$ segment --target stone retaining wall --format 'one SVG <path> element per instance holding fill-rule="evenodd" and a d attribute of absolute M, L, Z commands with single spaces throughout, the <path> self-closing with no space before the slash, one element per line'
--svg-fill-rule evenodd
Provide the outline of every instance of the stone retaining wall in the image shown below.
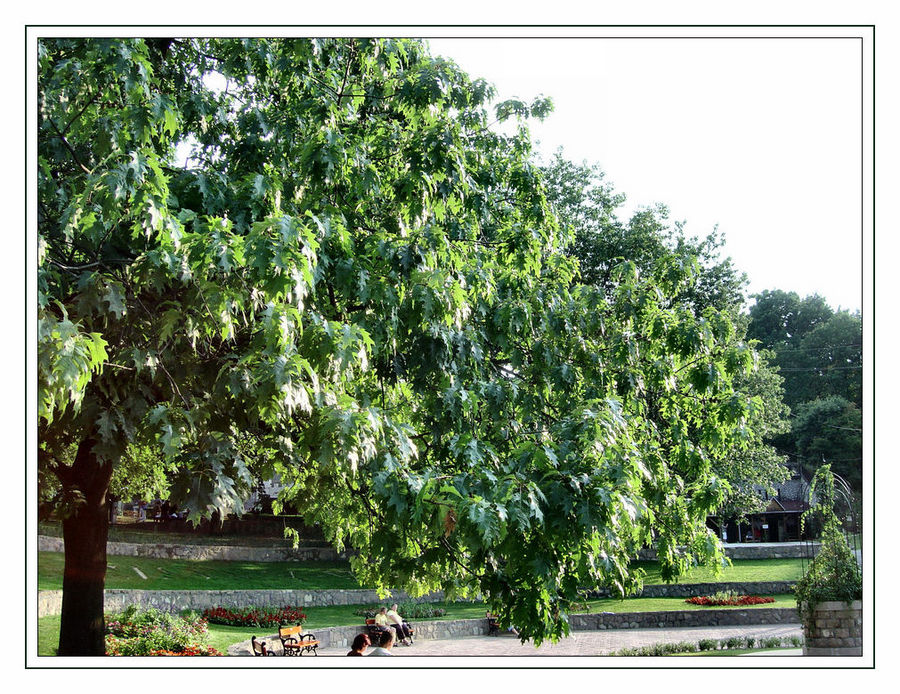
<path fill-rule="evenodd" d="M 146 608 L 152 607 L 163 611 L 178 612 L 187 609 L 199 611 L 211 607 L 281 606 L 315 607 L 341 605 L 367 605 L 384 604 L 387 599 L 380 599 L 373 589 L 341 590 L 182 590 L 175 591 L 150 590 L 105 589 L 104 594 L 104 611 L 109 612 L 119 612 L 131 605 Z M 38 591 L 38 617 L 61 614 L 62 591 L 52 591 Z M 416 599 L 423 602 L 441 602 L 445 597 L 440 591 Z M 399 602 L 412 600 L 404 591 L 394 590 L 390 599 Z"/>
<path fill-rule="evenodd" d="M 217 545 L 189 545 L 109 542 L 106 549 L 109 555 L 172 559 L 244 561 L 266 562 L 312 560 L 329 561 L 348 558 L 349 552 L 338 552 L 331 547 L 272 548 Z M 818 544 L 808 545 L 804 543 L 755 543 L 726 545 L 723 549 L 730 559 L 764 559 L 807 558 L 810 551 L 814 554 L 818 551 Z M 60 537 L 38 536 L 38 551 L 63 552 L 63 541 Z M 641 560 L 653 560 L 657 557 L 651 548 L 638 552 Z"/>
<path fill-rule="evenodd" d="M 570 625 L 573 630 L 584 630 L 668 628 L 762 624 L 786 624 L 799 622 L 799 614 L 796 608 L 755 608 L 751 609 L 731 608 L 718 609 L 632 613 L 612 613 L 582 614 L 570 615 Z"/>
<path fill-rule="evenodd" d="M 645 585 L 642 591 L 633 597 L 655 598 L 660 597 L 691 597 L 709 595 L 723 591 L 731 591 L 743 595 L 749 594 L 756 595 L 785 594 L 792 593 L 796 581 L 769 581 L 765 582 L 733 582 L 682 584 L 678 583 L 672 584 Z M 610 591 L 603 589 L 597 589 L 588 594 L 593 598 L 604 598 L 610 596 Z"/>
<path fill-rule="evenodd" d="M 862 656 L 862 601 L 854 601 L 849 604 L 838 601 L 829 601 L 817 604 L 811 619 L 804 618 L 803 624 L 805 640 L 803 654 L 809 656 Z"/>
<path fill-rule="evenodd" d="M 285 548 L 233 546 L 223 545 L 127 543 L 121 542 L 107 542 L 107 554 L 117 556 L 131 556 L 162 559 L 211 560 L 263 562 L 300 561 L 333 561 L 347 558 L 347 552 L 339 553 L 331 547 L 313 547 Z M 64 552 L 63 539 L 58 537 L 38 536 L 38 551 Z"/>
<path fill-rule="evenodd" d="M 810 553 L 814 556 L 819 550 L 819 543 L 794 542 L 786 542 L 784 543 L 755 543 L 727 544 L 723 546 L 725 555 L 731 559 L 773 559 L 810 558 Z M 651 561 L 656 559 L 655 549 L 643 549 L 638 552 L 638 558 L 647 561 Z"/>
<path fill-rule="evenodd" d="M 108 589 L 104 592 L 104 609 L 108 612 L 119 612 L 131 604 L 143 608 L 153 607 L 164 611 L 177 612 L 186 609 L 201 611 L 206 608 L 217 607 L 274 606 L 297 605 L 308 607 L 343 605 L 373 605 L 386 602 L 372 589 L 323 590 L 144 590 Z M 754 583 L 680 584 L 645 586 L 639 597 L 689 597 L 712 594 L 718 591 L 731 590 L 741 594 L 786 594 L 792 592 L 794 582 L 762 582 Z M 61 612 L 62 591 L 39 591 L 38 604 L 38 617 L 54 615 Z M 441 602 L 444 598 L 443 592 L 439 591 L 416 599 L 423 602 Z M 412 599 L 403 591 L 393 589 L 391 600 L 401 602 Z M 608 591 L 594 591 L 591 597 L 607 597 Z"/>

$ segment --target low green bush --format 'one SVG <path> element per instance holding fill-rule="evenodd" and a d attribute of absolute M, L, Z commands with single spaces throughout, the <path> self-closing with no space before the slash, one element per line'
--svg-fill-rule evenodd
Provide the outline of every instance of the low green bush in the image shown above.
<path fill-rule="evenodd" d="M 818 495 L 818 502 L 801 516 L 801 530 L 810 519 L 821 519 L 823 526 L 820 550 L 795 587 L 796 600 L 805 620 L 809 619 L 816 605 L 821 602 L 840 601 L 848 603 L 862 598 L 862 582 L 861 569 L 843 533 L 840 521 L 834 511 L 835 501 L 835 481 L 829 465 L 823 465 L 817 469 L 811 485 L 811 492 Z"/>
<path fill-rule="evenodd" d="M 612 653 L 613 656 L 665 656 L 684 653 L 724 650 L 744 650 L 796 647 L 802 646 L 803 641 L 801 637 L 793 636 L 791 637 L 769 637 L 765 638 L 747 637 L 733 637 L 721 640 L 703 639 L 696 643 L 683 642 L 675 643 L 663 643 L 635 648 L 628 648 Z"/>
<path fill-rule="evenodd" d="M 121 613 L 107 616 L 106 621 L 106 654 L 113 656 L 186 655 L 223 655 L 207 645 L 208 637 L 207 621 L 193 613 L 182 617 L 151 608 L 143 611 L 131 606 Z"/>
<path fill-rule="evenodd" d="M 405 602 L 398 604 L 398 612 L 405 620 L 434 618 L 446 615 L 446 609 L 422 602 Z M 382 606 L 378 605 L 376 606 L 369 606 L 355 610 L 354 614 L 361 616 L 367 619 L 373 618 L 380 610 Z"/>

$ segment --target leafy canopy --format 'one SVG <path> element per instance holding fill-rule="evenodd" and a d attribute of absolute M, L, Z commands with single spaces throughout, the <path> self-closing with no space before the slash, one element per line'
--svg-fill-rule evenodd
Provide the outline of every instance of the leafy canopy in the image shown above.
<path fill-rule="evenodd" d="M 577 282 L 577 261 L 560 251 L 571 242 L 549 205 L 541 171 L 532 163 L 527 117 L 546 115 L 550 102 L 502 104 L 498 116 L 514 120 L 507 136 L 488 128 L 491 88 L 414 41 L 343 39 L 42 40 L 39 58 L 39 369 L 41 466 L 75 489 L 66 452 L 87 445 L 99 461 L 120 462 L 127 446 L 157 447 L 172 476 L 172 497 L 195 518 L 238 509 L 255 476 L 281 478 L 280 504 L 291 501 L 336 544 L 355 547 L 354 568 L 363 581 L 420 593 L 441 587 L 452 596 L 481 593 L 501 619 L 537 642 L 568 633 L 566 614 L 583 589 L 605 584 L 624 593 L 640 582 L 627 566 L 637 549 L 654 541 L 668 579 L 704 558 L 722 558 L 703 521 L 729 488 L 712 470 L 712 461 L 746 438 L 758 400 L 734 391 L 734 379 L 754 368 L 754 351 L 737 337 L 728 312 L 671 300 L 696 286 L 696 264 L 672 253 L 641 267 L 629 260 L 608 268 L 612 289 Z M 177 148 L 191 149 L 182 165 Z"/>

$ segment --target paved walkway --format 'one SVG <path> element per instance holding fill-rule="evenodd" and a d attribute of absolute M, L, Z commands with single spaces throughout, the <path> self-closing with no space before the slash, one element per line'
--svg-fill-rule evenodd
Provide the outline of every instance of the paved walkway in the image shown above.
<path fill-rule="evenodd" d="M 725 639 L 736 636 L 775 637 L 803 636 L 801 624 L 781 624 L 777 625 L 764 625 L 709 627 L 696 627 L 676 629 L 625 629 L 573 632 L 571 636 L 555 644 L 545 643 L 536 649 L 529 643 L 523 644 L 513 636 L 488 637 L 478 636 L 449 640 L 429 640 L 417 641 L 411 648 L 399 645 L 392 648 L 396 657 L 436 656 L 590 656 L 607 655 L 625 648 L 648 646 L 659 643 L 697 642 L 702 639 Z M 318 652 L 320 656 L 346 656 L 346 649 L 320 648 Z M 786 649 L 777 655 L 802 655 L 802 649 Z"/>

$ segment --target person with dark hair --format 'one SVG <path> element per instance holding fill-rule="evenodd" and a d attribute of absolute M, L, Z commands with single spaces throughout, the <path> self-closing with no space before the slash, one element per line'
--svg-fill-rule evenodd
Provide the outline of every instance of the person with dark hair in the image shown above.
<path fill-rule="evenodd" d="M 382 633 L 378 645 L 370 650 L 367 656 L 393 656 L 393 653 L 390 652 L 394 642 L 394 634 L 392 630 L 389 630 Z"/>
<path fill-rule="evenodd" d="M 365 651 L 371 644 L 369 636 L 361 633 L 355 637 L 351 645 L 351 650 L 345 655 L 350 656 L 361 656 L 365 655 Z"/>

